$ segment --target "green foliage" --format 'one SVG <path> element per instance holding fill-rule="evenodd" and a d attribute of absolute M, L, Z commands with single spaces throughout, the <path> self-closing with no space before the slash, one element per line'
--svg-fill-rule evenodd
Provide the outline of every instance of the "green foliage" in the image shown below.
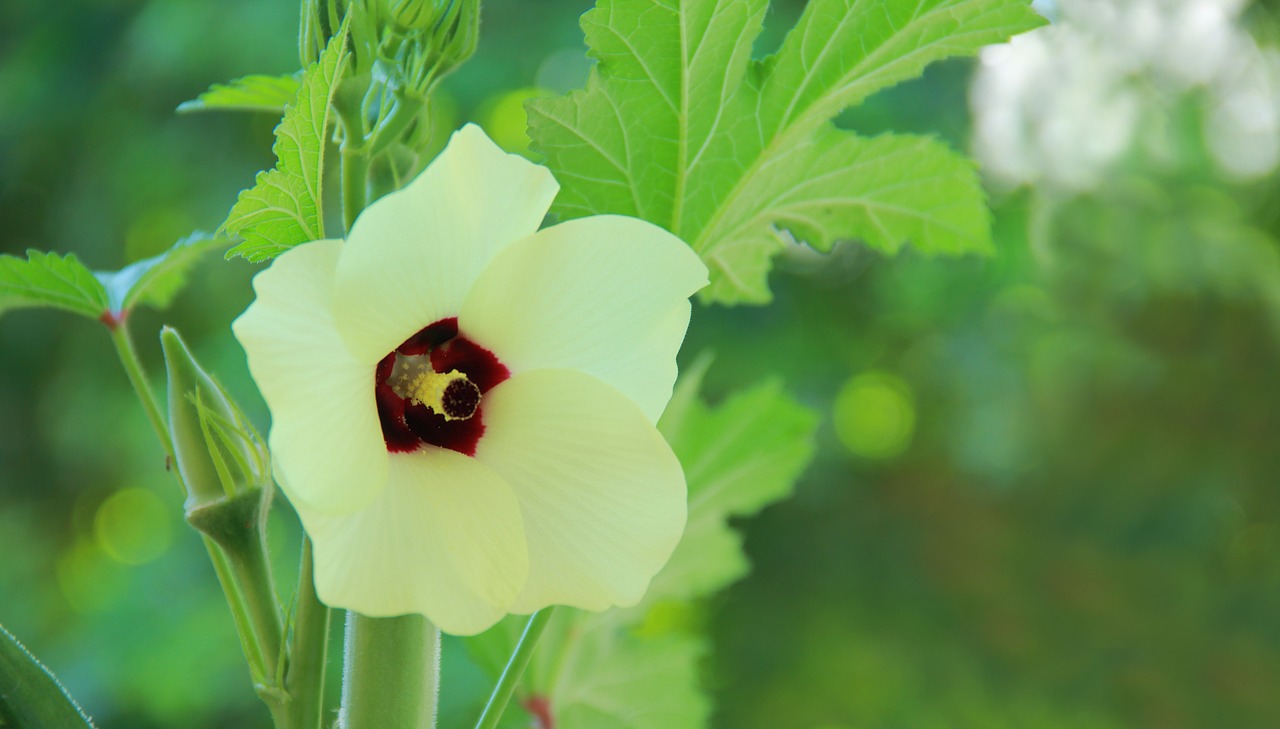
<path fill-rule="evenodd" d="M 1043 23 L 1024 0 L 927 0 L 889 4 L 880 0 L 813 0 L 776 55 L 761 61 L 751 60 L 752 45 L 769 5 L 765 0 L 703 0 L 681 3 L 640 0 L 604 0 L 581 21 L 592 53 L 599 60 L 585 88 L 561 97 L 529 101 L 530 136 L 563 186 L 554 211 L 566 218 L 602 213 L 630 214 L 664 226 L 688 242 L 711 268 L 711 285 L 700 294 L 706 302 L 763 303 L 771 299 L 766 280 L 772 258 L 784 248 L 785 231 L 823 251 L 839 240 L 857 238 L 890 253 L 908 241 L 926 253 L 987 252 L 991 247 L 988 217 L 977 175 L 966 160 L 931 140 L 889 137 L 868 140 L 830 126 L 832 116 L 884 88 L 919 75 L 930 62 L 967 54 Z"/>
<path fill-rule="evenodd" d="M 72 254 L 64 256 L 29 249 L 27 260 L 7 255 L 0 256 L 0 313 L 14 308 L 48 307 L 58 308 L 92 318 L 109 317 L 118 321 L 136 306 L 146 305 L 159 309 L 166 308 L 185 283 L 187 273 L 203 254 L 222 241 L 199 232 L 181 240 L 162 254 L 133 263 L 118 271 L 91 271 Z"/>
<path fill-rule="evenodd" d="M 742 577 L 749 569 L 738 535 L 728 525 L 729 516 L 748 516 L 791 494 L 795 481 L 812 458 L 817 420 L 815 413 L 786 396 L 779 382 L 770 381 L 736 394 L 714 409 L 692 396 L 698 383 L 688 376 L 681 383 L 674 408 L 669 408 L 659 425 L 683 465 L 689 487 L 689 515 L 684 535 L 668 565 L 657 575 L 647 595 L 646 604 L 664 600 L 687 600 L 707 595 Z"/>
<path fill-rule="evenodd" d="M 704 726 L 711 707 L 698 687 L 698 662 L 705 649 L 704 638 L 681 630 L 653 627 L 665 612 L 681 612 L 681 604 L 704 597 L 743 575 L 749 567 L 738 536 L 727 524 L 728 517 L 748 515 L 788 495 L 813 454 L 817 415 L 786 395 L 777 382 L 767 382 L 733 396 L 717 407 L 709 407 L 696 396 L 708 361 L 702 360 L 684 375 L 659 426 L 684 466 L 689 488 L 689 514 L 686 532 L 669 563 L 655 578 L 644 603 L 636 609 L 593 614 L 561 609 L 552 619 L 522 684 L 526 709 L 532 696 L 546 702 L 558 728 L 569 729 L 695 729 Z M 496 678 L 517 640 L 524 619 L 511 618 L 467 643 L 476 663 Z M 668 610 L 652 609 L 660 603 Z"/>
<path fill-rule="evenodd" d="M 563 645 L 564 664 L 558 672 L 541 672 L 531 677 L 532 691 L 547 697 L 556 727 L 567 729 L 701 729 L 710 713 L 709 699 L 699 689 L 698 662 L 706 650 L 703 638 L 677 632 L 645 637 L 612 626 L 607 618 L 566 615 L 560 616 L 561 632 L 542 645 L 544 649 Z"/>
<path fill-rule="evenodd" d="M 207 233 L 197 232 L 180 240 L 162 254 L 138 261 L 116 272 L 96 272 L 96 276 L 106 290 L 111 311 L 116 314 L 129 311 L 140 305 L 146 305 L 159 309 L 165 309 L 179 290 L 185 285 L 187 274 L 204 253 L 227 242 Z"/>
<path fill-rule="evenodd" d="M 305 71 L 295 98 L 275 131 L 276 141 L 273 148 L 278 160 L 276 168 L 258 173 L 253 187 L 242 192 L 220 230 L 242 237 L 244 241 L 228 251 L 228 257 L 240 255 L 252 262 L 267 260 L 298 244 L 323 238 L 323 173 L 328 129 L 332 113 L 331 100 L 348 58 L 345 24 L 343 30 L 332 38 L 320 58 Z"/>
<path fill-rule="evenodd" d="M 54 307 L 92 318 L 98 318 L 110 309 L 108 292 L 91 271 L 81 263 L 74 254 L 61 255 L 29 249 L 26 260 L 11 255 L 0 255 L 0 314 L 10 309 L 37 307 Z"/>
<path fill-rule="evenodd" d="M 294 75 L 277 76 L 265 75 L 251 75 L 222 84 L 215 84 L 195 99 L 184 102 L 177 107 L 178 113 L 188 113 L 217 110 L 263 112 L 282 114 L 287 106 L 295 100 L 300 86 L 299 79 Z"/>
<path fill-rule="evenodd" d="M 0 726 L 21 729 L 92 729 L 92 723 L 48 669 L 43 665 L 11 634 L 0 625 Z"/>

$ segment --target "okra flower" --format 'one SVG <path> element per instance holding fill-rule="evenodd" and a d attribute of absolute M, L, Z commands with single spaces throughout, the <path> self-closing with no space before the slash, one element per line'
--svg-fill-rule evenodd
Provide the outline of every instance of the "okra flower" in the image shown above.
<path fill-rule="evenodd" d="M 359 217 L 346 241 L 326 240 L 301 245 L 282 255 L 253 281 L 257 298 L 233 326 L 273 418 L 269 439 L 278 479 L 314 542 L 316 588 L 323 602 L 372 616 L 422 613 L 448 633 L 479 633 L 508 612 L 528 613 L 552 603 L 594 610 L 636 603 L 677 542 L 684 526 L 686 491 L 680 464 L 653 425 L 672 394 L 676 354 L 688 326 L 690 295 L 706 283 L 706 268 L 685 244 L 661 228 L 619 215 L 586 217 L 537 230 L 559 187 L 546 169 L 498 149 L 477 127 L 459 130 L 442 153 L 411 185 L 372 204 Z"/>

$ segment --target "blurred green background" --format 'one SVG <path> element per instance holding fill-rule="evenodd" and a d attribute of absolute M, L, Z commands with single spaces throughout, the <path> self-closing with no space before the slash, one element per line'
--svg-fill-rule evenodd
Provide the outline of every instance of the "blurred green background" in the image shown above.
<path fill-rule="evenodd" d="M 1222 0 L 1037 2 L 1059 25 L 975 61 L 948 62 L 844 115 L 841 124 L 868 134 L 887 129 L 935 134 L 977 155 L 990 180 L 998 254 L 986 260 L 886 259 L 850 243 L 823 257 L 796 245 L 771 279 L 778 298 L 769 308 L 696 309 L 683 357 L 716 351 L 708 387 L 713 398 L 776 373 L 822 417 L 818 457 L 791 498 L 743 525 L 755 573 L 715 599 L 705 612 L 715 649 L 703 671 L 719 727 L 823 729 L 1280 727 L 1280 213 L 1274 169 L 1280 142 L 1280 85 L 1272 8 Z M 181 499 L 100 325 L 52 312 L 22 312 L 0 318 L 0 620 L 49 663 L 103 727 L 266 727 L 200 542 L 178 517 Z M 0 252 L 74 251 L 93 268 L 113 268 L 160 251 L 195 228 L 213 229 L 256 170 L 269 167 L 272 119 L 262 115 L 174 115 L 174 107 L 218 80 L 297 69 L 297 5 L 289 0 L 5 0 L 0 6 Z M 486 1 L 479 52 L 446 82 L 437 108 L 448 126 L 475 119 L 508 147 L 522 145 L 521 98 L 580 86 L 588 70 L 577 20 L 586 0 Z M 169 312 L 138 314 L 132 325 L 153 376 L 161 370 L 156 330 L 171 322 L 262 425 L 267 419 L 227 325 L 250 301 L 250 264 L 208 260 Z M 297 526 L 284 504 L 273 515 L 274 554 L 284 586 L 296 567 Z M 776 2 L 757 52 L 774 48 L 804 2 Z M 483 682 L 451 643 L 444 661 L 481 689 Z"/>

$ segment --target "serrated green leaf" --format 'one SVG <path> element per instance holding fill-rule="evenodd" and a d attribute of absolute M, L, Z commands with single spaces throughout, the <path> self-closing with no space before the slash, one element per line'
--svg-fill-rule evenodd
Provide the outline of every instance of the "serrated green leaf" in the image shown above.
<path fill-rule="evenodd" d="M 227 252 L 228 257 L 239 255 L 253 262 L 267 260 L 298 244 L 323 238 L 323 174 L 327 136 L 332 112 L 331 99 L 347 62 L 346 25 L 332 38 L 318 60 L 306 69 L 294 100 L 286 109 L 282 120 L 275 130 L 276 141 L 273 148 L 278 160 L 275 169 L 258 173 L 253 187 L 242 192 L 219 231 L 242 237 L 244 241 Z"/>
<path fill-rule="evenodd" d="M 666 600 L 687 600 L 707 595 L 741 577 L 748 568 L 738 537 L 728 526 L 728 517 L 749 515 L 791 494 L 796 479 L 812 458 L 817 418 L 812 411 L 788 397 L 777 382 L 770 381 L 733 396 L 714 409 L 695 399 L 678 413 L 666 413 L 658 425 L 683 465 L 689 488 L 689 510 L 686 531 L 667 566 L 656 576 L 646 596 L 645 605 Z"/>
<path fill-rule="evenodd" d="M 196 232 L 180 240 L 162 254 L 135 262 L 118 271 L 94 273 L 107 291 L 111 311 L 117 316 L 144 304 L 157 309 L 165 309 L 185 283 L 187 273 L 203 254 L 227 242 L 204 232 Z"/>
<path fill-rule="evenodd" d="M 814 0 L 808 3 L 800 20 L 788 36 L 778 54 L 763 63 L 760 104 L 762 135 L 767 139 L 783 133 L 799 134 L 812 131 L 846 107 L 859 103 L 875 92 L 920 75 L 928 64 L 947 58 L 972 55 L 983 46 L 1003 42 L 1012 36 L 1042 25 L 1045 21 L 1022 0 Z"/>
<path fill-rule="evenodd" d="M 181 103 L 177 108 L 178 113 L 188 113 L 219 110 L 264 112 L 282 114 L 287 106 L 296 99 L 300 84 L 297 76 L 250 75 L 222 84 L 215 84 L 195 99 Z"/>
<path fill-rule="evenodd" d="M 90 270 L 82 264 L 74 254 L 61 255 L 29 250 L 25 259 L 9 255 L 0 255 L 0 314 L 10 309 L 34 307 L 51 307 L 61 309 L 92 318 L 99 318 L 110 309 L 107 291 Z"/>
<path fill-rule="evenodd" d="M 11 634 L 0 625 L 0 726 L 18 729 L 93 729 L 92 723 L 48 669 L 43 665 Z"/>
<path fill-rule="evenodd" d="M 779 228 L 824 251 L 839 239 L 860 239 L 889 252 L 908 241 L 929 253 L 958 253 L 990 249 L 990 235 L 978 179 L 938 142 L 866 140 L 828 126 L 833 115 L 880 89 L 919 75 L 932 61 L 963 55 L 1044 23 L 1025 0 L 812 0 L 776 56 L 756 63 L 749 56 L 768 4 L 763 0 L 602 0 L 582 19 L 589 46 L 599 60 L 583 91 L 529 102 L 530 135 L 563 187 L 553 210 L 565 218 L 604 213 L 633 215 L 664 226 L 691 244 L 711 269 L 712 284 L 699 295 L 709 301 L 761 303 L 769 299 L 766 276 L 785 239 Z M 867 181 L 837 168 L 844 161 L 859 162 L 873 177 Z M 875 157 L 894 158 L 901 172 L 872 164 Z M 872 214 L 869 200 L 892 205 Z"/>

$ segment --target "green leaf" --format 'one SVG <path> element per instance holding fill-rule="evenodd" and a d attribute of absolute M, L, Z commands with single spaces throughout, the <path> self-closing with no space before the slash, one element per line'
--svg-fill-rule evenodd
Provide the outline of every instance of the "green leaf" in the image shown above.
<path fill-rule="evenodd" d="M 18 729 L 92 729 L 93 724 L 49 670 L 43 665 L 7 630 L 0 626 L 0 726 Z"/>
<path fill-rule="evenodd" d="M 282 120 L 275 130 L 276 139 L 273 149 L 279 161 L 274 169 L 258 173 L 253 187 L 242 192 L 219 231 L 242 237 L 244 241 L 228 252 L 228 257 L 239 255 L 253 262 L 267 260 L 298 244 L 323 238 L 323 176 L 326 145 L 332 111 L 331 100 L 348 58 L 345 26 L 332 38 L 319 59 L 305 70 L 295 100 L 286 109 Z"/>
<path fill-rule="evenodd" d="M 225 239 L 220 239 L 204 232 L 196 232 L 179 241 L 162 254 L 135 262 L 116 272 L 99 272 L 95 274 L 106 290 L 112 313 L 119 316 L 141 305 L 146 305 L 158 309 L 166 308 L 180 289 L 185 285 L 187 273 L 204 253 L 226 243 Z"/>
<path fill-rule="evenodd" d="M 532 692 L 548 698 L 557 729 L 699 729 L 705 726 L 710 712 L 710 701 L 699 688 L 698 661 L 705 652 L 705 643 L 701 638 L 677 633 L 643 637 L 624 631 L 589 631 L 579 636 L 567 636 L 574 654 L 558 673 L 533 675 Z M 546 682 L 554 676 L 554 683 Z"/>
<path fill-rule="evenodd" d="M 96 319 L 110 311 L 108 292 L 90 270 L 82 264 L 74 254 L 61 255 L 29 249 L 26 260 L 10 255 L 0 255 L 0 314 L 10 309 L 37 307 L 54 307 Z"/>
<path fill-rule="evenodd" d="M 592 54 L 599 60 L 583 91 L 528 102 L 531 138 L 563 186 L 553 211 L 565 218 L 604 213 L 633 215 L 664 226 L 691 244 L 711 269 L 712 284 L 700 294 L 704 300 L 728 303 L 768 301 L 767 273 L 788 237 L 781 230 L 822 250 L 843 239 L 858 239 L 891 252 L 907 241 L 932 254 L 990 250 L 989 224 L 977 175 L 941 144 L 919 139 L 863 139 L 830 126 L 831 117 L 876 91 L 919 75 L 930 62 L 968 54 L 1044 23 L 1025 0 L 812 0 L 775 57 L 752 62 L 750 53 L 768 6 L 766 0 L 601 0 L 582 22 Z"/>
<path fill-rule="evenodd" d="M 516 691 L 519 702 L 528 713 L 548 712 L 556 729 L 696 729 L 705 726 L 711 704 L 699 687 L 698 662 L 707 650 L 703 638 L 685 633 L 640 634 L 620 621 L 621 612 L 589 613 L 561 606 L 553 616 Z M 468 652 L 475 664 L 495 679 L 502 670 L 528 618 L 510 615 L 489 631 L 466 639 Z M 516 713 L 514 700 L 507 710 L 504 722 Z"/>
<path fill-rule="evenodd" d="M 734 395 L 714 409 L 695 399 L 679 410 L 666 413 L 658 425 L 682 463 L 689 488 L 689 512 L 685 533 L 668 564 L 655 578 L 645 598 L 645 605 L 667 600 L 685 601 L 707 595 L 741 577 L 749 568 L 737 534 L 727 525 L 730 516 L 747 516 L 791 494 L 795 481 L 813 457 L 817 415 L 785 394 L 777 381 L 770 381 Z"/>
<path fill-rule="evenodd" d="M 195 99 L 184 102 L 177 107 L 178 113 L 189 113 L 216 110 L 267 112 L 277 114 L 283 113 L 285 109 L 297 96 L 300 85 L 297 75 L 278 76 L 264 75 L 251 75 L 222 84 L 215 84 Z"/>

